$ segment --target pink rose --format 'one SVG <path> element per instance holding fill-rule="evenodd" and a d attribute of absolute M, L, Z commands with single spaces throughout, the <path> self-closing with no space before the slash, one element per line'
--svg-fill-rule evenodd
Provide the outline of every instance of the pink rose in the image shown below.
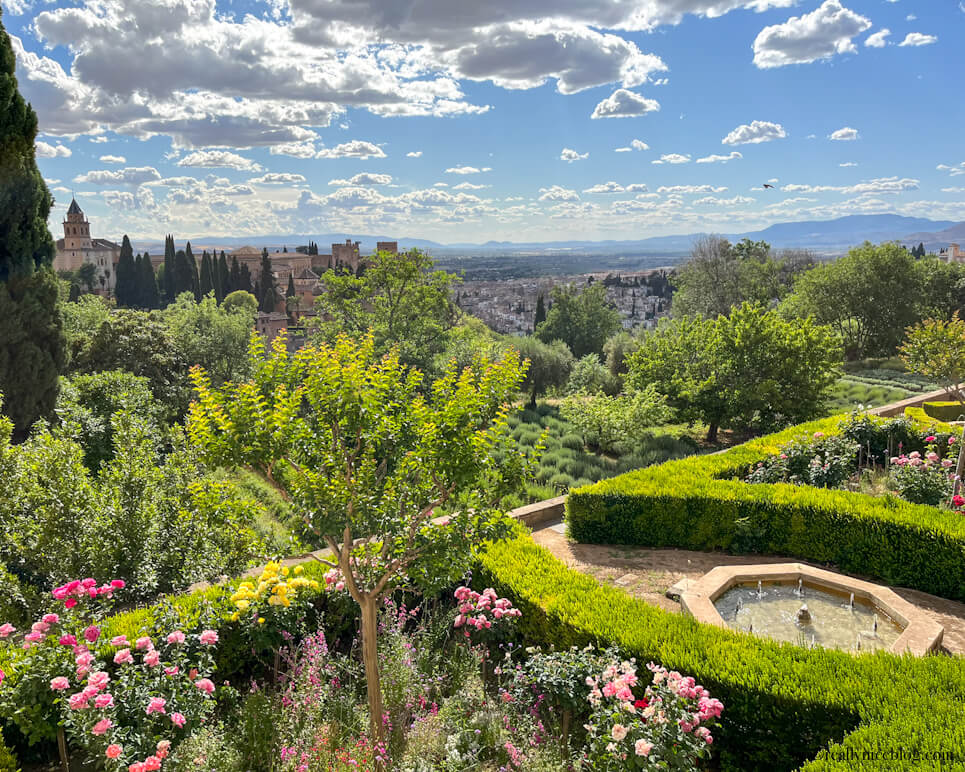
<path fill-rule="evenodd" d="M 210 679 L 206 678 L 201 678 L 196 681 L 194 685 L 201 690 L 209 694 L 213 693 L 215 688 L 213 683 Z"/>
<path fill-rule="evenodd" d="M 176 630 L 170 633 L 169 633 L 166 639 L 169 644 L 177 644 L 179 645 L 184 643 L 186 638 L 185 634 L 181 630 Z"/>
<path fill-rule="evenodd" d="M 94 700 L 95 707 L 103 709 L 111 707 L 114 703 L 114 699 L 112 695 L 108 693 L 104 693 L 96 696 Z"/>
<path fill-rule="evenodd" d="M 117 744 L 112 744 L 107 747 L 105 753 L 106 757 L 110 759 L 115 759 L 119 758 L 123 750 L 121 746 Z"/>
<path fill-rule="evenodd" d="M 48 625 L 53 625 L 59 623 L 59 616 L 54 613 L 48 613 L 43 616 L 42 619 L 43 622 Z"/>
<path fill-rule="evenodd" d="M 166 699 L 159 697 L 151 697 L 145 713 L 148 715 L 155 713 L 165 714 Z"/>
<path fill-rule="evenodd" d="M 114 589 L 123 589 L 126 585 L 124 580 L 116 579 L 110 582 L 111 587 Z"/>
<path fill-rule="evenodd" d="M 92 644 L 96 642 L 100 635 L 100 630 L 96 625 L 91 625 L 86 628 L 83 633 L 84 637 L 87 642 Z"/>
<path fill-rule="evenodd" d="M 59 640 L 59 644 L 63 646 L 70 646 L 72 647 L 77 645 L 77 641 L 74 635 L 69 634 L 62 636 Z"/>
<path fill-rule="evenodd" d="M 153 772 L 161 769 L 161 760 L 157 755 L 152 755 L 145 760 L 144 764 L 144 768 L 145 772 Z"/>
<path fill-rule="evenodd" d="M 104 689 L 110 681 L 110 677 L 107 672 L 99 671 L 92 674 L 91 675 L 88 680 L 89 685 L 94 687 L 99 691 Z"/>
<path fill-rule="evenodd" d="M 71 609 L 77 605 L 77 600 L 74 598 L 68 598 L 64 603 L 65 609 Z"/>
<path fill-rule="evenodd" d="M 50 682 L 50 686 L 51 690 L 57 691 L 61 691 L 66 689 L 70 686 L 69 682 L 67 678 L 62 676 L 54 677 Z"/>
<path fill-rule="evenodd" d="M 186 719 L 184 715 L 180 713 L 176 712 L 170 715 L 170 718 L 173 724 L 179 728 L 181 728 L 186 724 Z"/>
<path fill-rule="evenodd" d="M 167 676 L 175 676 L 179 671 L 179 669 L 176 665 L 171 667 L 164 667 L 164 671 Z"/>
<path fill-rule="evenodd" d="M 653 747 L 653 744 L 642 739 L 636 741 L 635 746 L 635 752 L 637 756 L 647 757 L 650 753 Z"/>
<path fill-rule="evenodd" d="M 629 730 L 624 725 L 620 724 L 615 724 L 611 730 L 611 734 L 612 738 L 616 741 L 622 741 L 626 736 Z"/>
<path fill-rule="evenodd" d="M 24 641 L 28 643 L 35 643 L 43 640 L 45 636 L 43 633 L 34 631 L 36 632 L 27 633 L 24 637 Z"/>
<path fill-rule="evenodd" d="M 92 729 L 92 733 L 99 736 L 105 734 L 113 725 L 111 719 L 105 718 L 97 722 Z"/>
<path fill-rule="evenodd" d="M 146 649 L 150 650 L 154 648 L 153 642 L 149 637 L 145 636 L 137 639 L 135 643 L 135 648 L 138 650 Z"/>
<path fill-rule="evenodd" d="M 124 648 L 117 652 L 114 656 L 113 660 L 115 664 L 128 664 L 134 662 L 129 648 Z"/>
<path fill-rule="evenodd" d="M 217 643 L 219 639 L 216 631 L 212 630 L 204 630 L 200 635 L 199 639 L 201 644 L 208 645 L 213 645 Z"/>
<path fill-rule="evenodd" d="M 69 708 L 72 710 L 80 710 L 88 708 L 88 699 L 83 692 L 73 694 L 69 697 L 68 702 Z"/>
<path fill-rule="evenodd" d="M 13 633 L 17 629 L 9 623 L 5 623 L 2 625 L 0 625 L 0 638 L 6 638 Z"/>
<path fill-rule="evenodd" d="M 110 645 L 114 647 L 125 647 L 130 645 L 126 636 L 127 635 L 120 635 L 113 637 L 110 641 Z"/>
<path fill-rule="evenodd" d="M 160 653 L 156 650 L 151 650 L 145 655 L 144 660 L 145 664 L 151 667 L 157 666 L 160 662 Z"/>
<path fill-rule="evenodd" d="M 76 665 L 80 667 L 88 667 L 94 662 L 94 656 L 89 651 L 83 650 L 75 658 Z"/>

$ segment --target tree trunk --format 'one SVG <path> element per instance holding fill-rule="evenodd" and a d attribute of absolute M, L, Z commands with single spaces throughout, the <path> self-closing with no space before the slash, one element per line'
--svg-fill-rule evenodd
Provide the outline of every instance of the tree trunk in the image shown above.
<path fill-rule="evenodd" d="M 57 732 L 58 749 L 61 765 L 63 772 L 69 772 L 69 758 L 67 752 L 67 748 L 64 728 L 60 725 Z"/>
<path fill-rule="evenodd" d="M 718 423 L 710 423 L 707 434 L 706 439 L 707 443 L 716 443 L 718 434 Z"/>
<path fill-rule="evenodd" d="M 383 752 L 386 744 L 384 735 L 383 718 L 383 708 L 378 660 L 377 641 L 377 619 L 376 598 L 365 594 L 360 601 L 361 615 L 362 653 L 365 670 L 370 720 L 371 741 Z M 376 768 L 380 771 L 383 767 L 377 757 Z"/>

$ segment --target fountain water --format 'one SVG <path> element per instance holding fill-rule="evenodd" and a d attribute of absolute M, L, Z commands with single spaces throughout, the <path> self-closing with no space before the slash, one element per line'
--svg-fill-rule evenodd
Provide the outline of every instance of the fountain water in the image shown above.
<path fill-rule="evenodd" d="M 854 611 L 854 592 L 850 593 L 849 606 L 850 610 Z"/>
<path fill-rule="evenodd" d="M 763 598 L 762 584 L 762 580 L 758 580 L 757 587 L 757 595 L 759 600 Z"/>

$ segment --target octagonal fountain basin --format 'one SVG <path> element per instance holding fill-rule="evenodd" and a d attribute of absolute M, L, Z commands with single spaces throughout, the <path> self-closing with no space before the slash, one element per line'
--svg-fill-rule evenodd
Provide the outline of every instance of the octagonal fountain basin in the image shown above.
<path fill-rule="evenodd" d="M 945 630 L 928 615 L 887 588 L 829 571 L 797 563 L 715 567 L 681 593 L 680 601 L 685 610 L 699 621 L 801 645 L 840 649 L 855 653 L 879 650 L 922 655 L 939 648 Z"/>

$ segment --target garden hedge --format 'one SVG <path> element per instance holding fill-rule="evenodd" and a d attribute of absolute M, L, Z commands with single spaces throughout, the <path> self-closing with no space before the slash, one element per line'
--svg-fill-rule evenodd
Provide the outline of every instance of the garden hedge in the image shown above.
<path fill-rule="evenodd" d="M 942 421 L 957 421 L 965 412 L 965 405 L 959 402 L 953 401 L 935 401 L 923 403 L 923 411 L 930 417 Z"/>
<path fill-rule="evenodd" d="M 749 469 L 797 437 L 839 432 L 842 415 L 797 426 L 749 442 L 720 453 L 691 457 L 639 470 L 572 491 L 566 501 L 568 533 L 579 542 L 781 555 L 837 567 L 841 570 L 957 600 L 965 600 L 965 517 L 956 512 L 912 504 L 893 496 L 874 497 L 858 493 L 785 484 L 749 484 L 741 481 Z M 935 432 L 954 432 L 954 428 L 926 418 Z"/>
<path fill-rule="evenodd" d="M 819 648 L 813 650 L 695 622 L 692 618 L 659 609 L 569 568 L 526 535 L 490 546 L 481 559 L 476 579 L 513 598 L 523 614 L 518 623 L 527 643 L 557 646 L 616 643 L 642 664 L 652 660 L 695 678 L 725 703 L 720 730 L 715 732 L 722 770 L 789 770 L 797 768 L 805 771 L 965 769 L 965 660 L 959 657 L 895 655 L 883 652 L 858 655 Z M 877 751 L 893 755 L 875 760 L 865 754 Z M 953 761 L 934 761 L 937 752 Z"/>

